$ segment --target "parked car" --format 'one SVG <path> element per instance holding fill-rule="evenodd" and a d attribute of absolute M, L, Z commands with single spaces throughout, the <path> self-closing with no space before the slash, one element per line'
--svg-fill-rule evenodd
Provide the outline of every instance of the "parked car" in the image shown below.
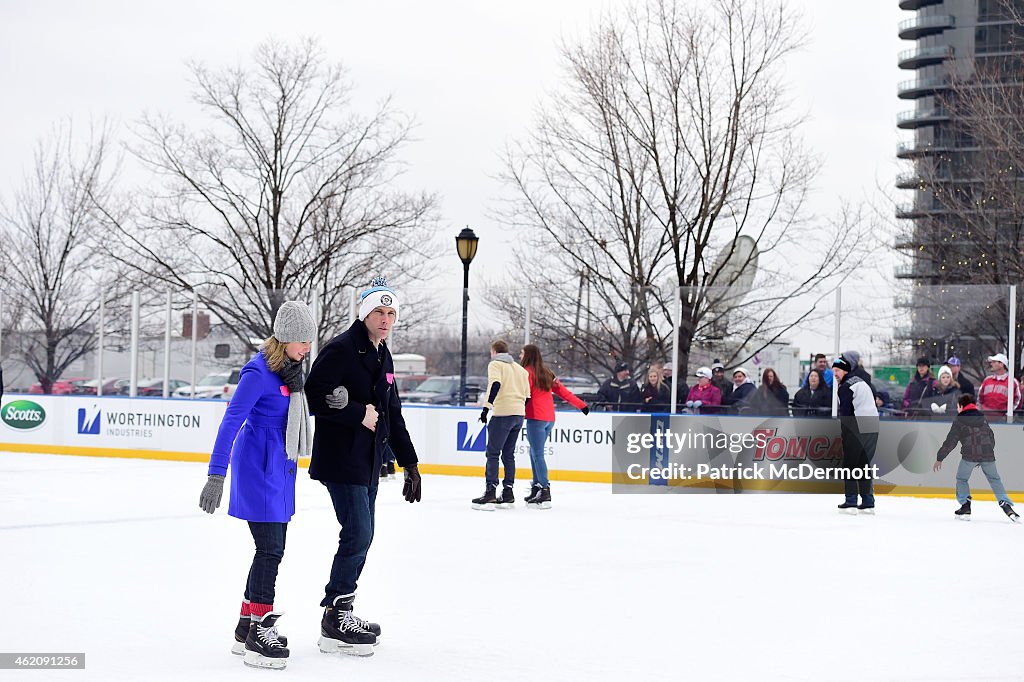
<path fill-rule="evenodd" d="M 137 396 L 152 397 L 163 397 L 163 378 L 156 378 L 154 379 L 144 379 L 139 381 L 137 392 Z M 169 394 L 173 396 L 176 390 L 183 387 L 190 387 L 190 382 L 179 379 L 169 379 Z"/>
<path fill-rule="evenodd" d="M 194 398 L 199 399 L 220 399 L 229 400 L 233 395 L 238 385 L 240 370 L 210 373 L 197 382 Z M 183 398 L 190 398 L 194 396 L 190 382 L 174 391 L 174 397 Z"/>
<path fill-rule="evenodd" d="M 430 377 L 430 375 L 422 374 L 412 374 L 408 375 L 396 375 L 395 379 L 399 396 L 402 401 L 405 401 L 407 395 L 417 389 L 417 387 Z"/>
<path fill-rule="evenodd" d="M 60 379 L 54 382 L 51 386 L 50 395 L 69 395 L 74 393 L 75 383 L 87 380 L 83 378 L 76 378 L 74 379 Z M 29 388 L 28 393 L 33 394 L 43 394 L 42 384 L 37 382 Z"/>
<path fill-rule="evenodd" d="M 414 404 L 455 405 L 459 403 L 458 397 L 460 381 L 460 376 L 433 376 L 426 379 L 415 388 L 417 389 L 408 393 L 403 397 L 399 396 L 403 402 Z M 487 383 L 486 377 L 474 376 L 466 376 L 466 404 L 476 404 Z"/>

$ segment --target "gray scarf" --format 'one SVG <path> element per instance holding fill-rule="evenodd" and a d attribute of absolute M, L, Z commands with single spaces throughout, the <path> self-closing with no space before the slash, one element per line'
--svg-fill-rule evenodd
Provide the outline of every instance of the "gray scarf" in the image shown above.
<path fill-rule="evenodd" d="M 310 428 L 308 416 L 309 412 L 308 405 L 303 389 L 304 380 L 303 373 L 303 364 L 286 357 L 284 364 L 278 374 L 288 387 L 290 394 L 285 441 L 286 454 L 291 461 L 297 461 L 298 456 L 310 456 Z"/>

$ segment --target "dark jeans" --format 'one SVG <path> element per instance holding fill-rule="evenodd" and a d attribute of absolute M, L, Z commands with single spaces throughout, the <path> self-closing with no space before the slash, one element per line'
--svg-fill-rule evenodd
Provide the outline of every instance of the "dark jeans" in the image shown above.
<path fill-rule="evenodd" d="M 256 550 L 248 576 L 244 595 L 246 600 L 255 603 L 273 605 L 275 597 L 275 588 L 279 565 L 283 557 L 286 539 L 287 523 L 259 522 L 248 522 L 255 544 Z"/>
<path fill-rule="evenodd" d="M 523 416 L 513 415 L 491 417 L 487 425 L 487 441 L 485 474 L 487 485 L 497 487 L 498 483 L 498 461 L 500 456 L 504 471 L 503 486 L 510 487 L 514 484 L 515 474 L 515 458 L 514 453 L 516 445 L 524 420 Z"/>
<path fill-rule="evenodd" d="M 364 566 L 367 554 L 373 538 L 374 530 L 375 502 L 378 488 L 375 483 L 372 487 L 329 482 L 325 484 L 329 491 L 337 519 L 341 526 L 338 549 L 333 561 L 329 581 L 325 588 L 325 597 L 321 605 L 330 606 L 336 597 L 355 594 L 358 579 Z"/>
<path fill-rule="evenodd" d="M 862 469 L 871 463 L 877 446 L 878 433 L 859 433 L 852 429 L 843 428 L 843 452 L 842 467 L 853 469 Z M 847 503 L 856 505 L 859 494 L 863 505 L 873 507 L 875 503 L 873 492 L 873 480 L 865 475 L 860 478 L 847 477 L 844 481 L 844 491 Z"/>

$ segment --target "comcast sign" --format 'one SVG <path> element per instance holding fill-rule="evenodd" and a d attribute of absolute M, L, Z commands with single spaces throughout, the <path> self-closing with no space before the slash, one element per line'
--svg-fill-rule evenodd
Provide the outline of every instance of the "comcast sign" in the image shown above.
<path fill-rule="evenodd" d="M 46 413 L 42 406 L 30 400 L 16 400 L 5 405 L 0 412 L 0 418 L 8 427 L 18 430 L 30 430 L 40 427 L 46 419 Z"/>

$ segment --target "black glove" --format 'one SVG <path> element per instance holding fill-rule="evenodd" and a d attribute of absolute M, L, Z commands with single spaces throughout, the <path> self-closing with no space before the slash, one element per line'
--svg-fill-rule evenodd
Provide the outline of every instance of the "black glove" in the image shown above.
<path fill-rule="evenodd" d="M 581 409 L 582 414 L 584 415 L 588 415 L 590 411 L 590 409 L 588 405 L 584 405 Z"/>
<path fill-rule="evenodd" d="M 403 489 L 403 495 L 405 500 L 410 503 L 414 503 L 421 500 L 421 477 L 418 471 L 417 465 L 412 465 L 404 469 L 405 482 Z"/>
<path fill-rule="evenodd" d="M 486 425 L 489 409 L 490 408 L 484 407 L 481 412 L 479 419 L 479 421 Z"/>

